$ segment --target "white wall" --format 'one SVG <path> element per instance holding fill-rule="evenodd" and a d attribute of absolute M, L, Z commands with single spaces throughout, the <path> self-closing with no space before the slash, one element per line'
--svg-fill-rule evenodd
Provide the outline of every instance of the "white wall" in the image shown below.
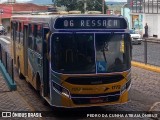
<path fill-rule="evenodd" d="M 121 11 L 121 15 L 122 15 L 127 18 L 129 25 L 129 29 L 133 28 L 132 27 L 131 24 L 131 20 L 130 9 L 128 8 L 123 8 L 122 6 Z"/>
<path fill-rule="evenodd" d="M 158 17 L 157 22 L 158 20 L 157 29 L 158 27 L 157 34 L 159 39 L 160 37 L 160 15 L 158 15 Z"/>
<path fill-rule="evenodd" d="M 158 14 L 144 14 L 143 24 L 145 27 L 146 22 L 148 25 L 148 34 L 149 36 L 153 36 L 153 34 L 156 35 L 158 35 L 159 39 L 160 37 L 160 33 L 159 35 L 160 28 L 158 27 L 160 24 L 160 20 L 159 22 L 160 18 L 160 15 Z M 143 32 L 144 34 L 144 30 L 143 28 Z"/>

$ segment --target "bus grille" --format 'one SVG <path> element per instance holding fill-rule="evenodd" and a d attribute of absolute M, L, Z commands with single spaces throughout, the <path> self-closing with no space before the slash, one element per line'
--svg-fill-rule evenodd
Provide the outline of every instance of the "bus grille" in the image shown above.
<path fill-rule="evenodd" d="M 97 104 L 101 103 L 114 102 L 118 101 L 120 97 L 120 95 L 116 95 L 112 96 L 104 96 L 106 97 L 102 96 L 104 97 L 92 98 L 72 98 L 72 99 L 74 103 L 75 104 L 79 105 L 88 104 Z"/>
<path fill-rule="evenodd" d="M 104 84 L 108 84 L 118 82 L 122 80 L 123 78 L 124 80 L 124 76 L 122 75 L 112 75 L 108 76 L 94 76 L 80 77 L 71 77 L 66 80 L 66 82 L 71 83 L 69 84 L 84 85 L 95 85 Z"/>
<path fill-rule="evenodd" d="M 71 97 L 74 98 L 79 98 L 92 97 L 92 98 L 95 97 L 107 96 L 120 95 L 120 91 L 116 91 L 118 92 L 105 93 L 101 94 L 71 94 Z"/>

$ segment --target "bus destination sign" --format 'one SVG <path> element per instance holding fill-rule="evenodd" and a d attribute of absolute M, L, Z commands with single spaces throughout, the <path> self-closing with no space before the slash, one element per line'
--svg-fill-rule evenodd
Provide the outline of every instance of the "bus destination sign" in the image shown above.
<path fill-rule="evenodd" d="M 121 18 L 117 18 L 101 17 L 74 17 L 75 18 L 71 17 L 66 17 L 68 18 L 59 18 L 55 21 L 54 28 L 57 29 L 125 29 L 127 28 L 127 24 L 125 20 Z"/>

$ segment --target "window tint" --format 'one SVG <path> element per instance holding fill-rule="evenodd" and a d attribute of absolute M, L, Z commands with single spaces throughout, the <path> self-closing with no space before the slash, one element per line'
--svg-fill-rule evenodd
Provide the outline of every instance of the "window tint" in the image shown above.
<path fill-rule="evenodd" d="M 14 24 L 15 23 L 11 22 L 11 40 L 13 40 L 13 28 Z"/>
<path fill-rule="evenodd" d="M 34 40 L 33 31 L 34 26 L 30 24 L 29 27 L 29 34 L 28 43 L 28 47 L 31 49 L 33 49 Z"/>
<path fill-rule="evenodd" d="M 129 49 L 131 48 L 126 48 L 129 43 L 126 43 L 128 39 L 125 34 L 96 34 L 96 52 L 97 70 L 99 73 L 108 72 L 120 72 L 129 69 L 130 65 L 129 64 L 128 58 Z"/>
<path fill-rule="evenodd" d="M 15 39 L 18 43 L 19 41 L 19 37 L 18 26 L 18 22 L 16 22 L 15 24 L 15 28 L 16 34 Z"/>
<path fill-rule="evenodd" d="M 19 23 L 19 40 L 21 41 L 19 41 L 23 46 L 23 23 Z"/>
<path fill-rule="evenodd" d="M 54 34 L 52 37 L 51 57 L 52 63 L 52 69 L 59 72 L 66 73 L 95 73 L 95 59 L 94 42 L 94 38 L 93 34 Z"/>
<path fill-rule="evenodd" d="M 42 29 L 41 25 L 35 25 L 34 28 L 35 26 L 34 30 L 35 28 L 34 33 L 35 41 L 34 50 L 39 53 L 42 53 Z"/>

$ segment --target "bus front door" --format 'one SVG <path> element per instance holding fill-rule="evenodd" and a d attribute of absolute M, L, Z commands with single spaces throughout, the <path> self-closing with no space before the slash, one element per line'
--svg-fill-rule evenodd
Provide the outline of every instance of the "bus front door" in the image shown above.
<path fill-rule="evenodd" d="M 24 42 L 23 40 L 24 48 L 24 52 L 23 50 L 24 54 L 24 75 L 27 76 L 28 74 L 28 55 L 27 51 L 28 47 L 28 27 L 26 24 L 24 27 L 24 40 L 23 38 Z"/>
<path fill-rule="evenodd" d="M 44 78 L 43 76 L 44 87 L 44 91 L 42 92 L 44 92 L 44 96 L 47 97 L 51 96 L 48 94 L 50 94 L 49 79 L 49 47 L 48 49 L 49 45 L 49 37 L 50 35 L 49 28 L 43 28 L 43 33 L 44 37 L 43 44 L 44 42 L 43 47 L 43 74 Z"/>
<path fill-rule="evenodd" d="M 18 24 L 14 23 L 13 24 L 13 54 L 14 64 L 16 64 L 16 25 Z"/>

